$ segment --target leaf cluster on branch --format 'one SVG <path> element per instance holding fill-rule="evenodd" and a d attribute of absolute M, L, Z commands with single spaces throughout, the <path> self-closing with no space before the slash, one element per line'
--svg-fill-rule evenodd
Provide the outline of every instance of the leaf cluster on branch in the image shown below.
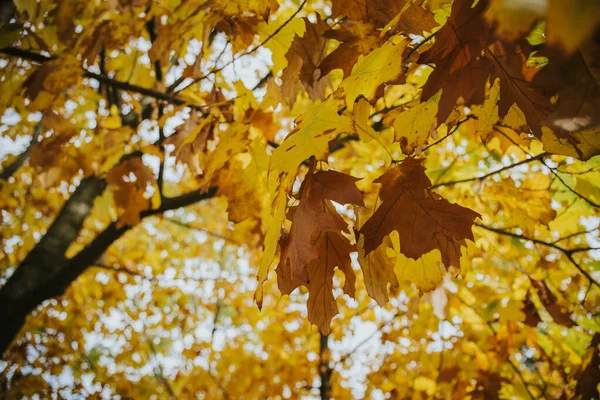
<path fill-rule="evenodd" d="M 598 398 L 599 273 L 600 146 L 600 3 L 580 0 L 329 0 L 238 0 L 147 2 L 137 0 L 91 3 L 80 0 L 54 2 L 8 1 L 0 10 L 0 129 L 2 141 L 1 203 L 0 338 L 2 390 L 10 396 L 57 395 L 56 385 L 33 372 L 40 368 L 60 377 L 56 364 L 67 365 L 75 379 L 69 394 L 144 398 L 156 393 L 160 398 L 233 398 L 302 397 L 309 392 L 323 399 L 378 394 L 394 398 Z M 359 380 L 347 375 L 362 349 L 378 340 L 382 345 Z M 374 333 L 348 347 L 365 326 L 376 326 Z M 86 374 L 98 385 L 83 384 Z"/>

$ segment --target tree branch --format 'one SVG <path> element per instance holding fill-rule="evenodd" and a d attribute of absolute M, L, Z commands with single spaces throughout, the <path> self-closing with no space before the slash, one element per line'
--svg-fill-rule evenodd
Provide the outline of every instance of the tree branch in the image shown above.
<path fill-rule="evenodd" d="M 328 340 L 329 336 L 324 334 L 320 333 L 320 340 L 319 363 L 318 370 L 321 383 L 319 388 L 320 396 L 320 400 L 327 400 L 330 398 L 331 384 L 331 378 L 333 371 L 330 361 L 330 350 L 328 346 Z"/>
<path fill-rule="evenodd" d="M 307 0 L 303 0 L 298 9 L 272 33 L 266 38 L 261 42 L 249 50 L 234 57 L 231 60 L 220 67 L 211 69 L 207 74 L 201 76 L 194 79 L 187 85 L 182 88 L 177 92 L 179 92 L 185 89 L 193 84 L 197 83 L 203 80 L 212 75 L 221 71 L 242 57 L 249 55 L 253 53 L 265 45 L 274 37 L 286 26 L 290 23 L 303 8 L 307 2 Z M 175 82 L 177 83 L 168 88 L 168 92 L 173 91 L 177 85 L 178 85 L 182 82 Z"/>
<path fill-rule="evenodd" d="M 160 100 L 163 100 L 176 105 L 185 105 L 201 112 L 203 112 L 210 106 L 191 103 L 182 98 L 175 96 L 153 89 L 144 87 L 113 79 L 103 74 L 98 74 L 82 68 L 82 74 L 84 77 L 91 78 L 117 89 L 134 92 Z M 0 48 L 0 52 L 10 56 L 19 57 L 31 61 L 41 63 L 57 59 L 53 56 L 46 56 L 25 50 L 12 47 Z"/>
<path fill-rule="evenodd" d="M 456 124 L 450 132 L 446 135 L 435 142 L 428 145 L 421 150 L 421 152 L 425 152 L 426 151 L 430 148 L 442 142 L 446 139 L 451 136 L 458 130 L 461 125 L 471 119 L 477 119 L 476 115 L 470 114 L 465 117 L 465 118 L 458 122 Z"/>
<path fill-rule="evenodd" d="M 550 154 L 546 153 L 542 153 L 538 155 L 504 167 L 486 174 L 482 176 L 458 180 L 439 183 L 428 188 L 433 189 L 438 187 L 447 186 L 463 183 L 475 181 L 483 181 L 489 177 L 511 169 L 521 165 L 527 164 L 537 160 L 542 159 Z"/>
<path fill-rule="evenodd" d="M 573 257 L 574 253 L 591 250 L 595 250 L 596 249 L 585 248 L 567 249 L 554 243 L 541 240 L 535 238 L 531 238 L 505 230 L 492 227 L 477 223 L 473 224 L 480 228 L 499 234 L 512 237 L 521 240 L 528 241 L 554 249 L 564 254 L 571 263 L 587 278 L 590 283 L 600 287 L 600 283 L 596 280 L 582 267 L 577 263 Z"/>
<path fill-rule="evenodd" d="M 170 218 L 164 218 L 163 220 L 179 226 L 185 228 L 195 230 L 206 234 L 213 237 L 224 240 L 239 246 L 244 244 L 234 239 L 219 233 L 207 230 L 193 225 Z"/>
<path fill-rule="evenodd" d="M 96 177 L 90 177 L 85 179 L 67 202 L 46 234 L 25 259 L 0 290 L 0 318 L 3 328 L 0 332 L 0 353 L 4 353 L 25 322 L 27 316 L 46 300 L 63 294 L 70 284 L 74 281 L 104 253 L 110 245 L 133 227 L 125 225 L 120 227 L 116 221 L 110 224 L 76 255 L 69 259 L 64 259 L 64 252 L 78 235 L 84 220 L 91 211 L 91 206 L 99 191 L 103 191 L 106 185 L 105 181 Z M 159 208 L 144 211 L 139 215 L 144 218 L 189 205 L 215 196 L 218 188 L 212 187 L 205 192 L 195 191 L 164 200 Z"/>
<path fill-rule="evenodd" d="M 588 198 L 587 198 L 579 193 L 573 188 L 564 181 L 559 175 L 557 171 L 553 168 L 547 165 L 543 159 L 541 161 L 544 166 L 560 181 L 562 185 L 568 189 L 571 192 L 577 196 L 582 199 L 590 205 L 596 208 L 600 208 L 600 204 L 596 203 Z M 516 146 L 523 152 L 531 157 L 534 157 L 530 153 L 512 139 L 501 130 L 494 126 L 493 130 L 501 134 L 510 141 Z"/>
<path fill-rule="evenodd" d="M 26 150 L 20 154 L 8 165 L 0 172 L 0 180 L 7 180 L 25 163 L 29 156 L 29 152 L 34 145 L 38 143 L 38 138 L 41 133 L 42 129 L 42 119 L 36 125 L 33 132 L 31 140 Z"/>

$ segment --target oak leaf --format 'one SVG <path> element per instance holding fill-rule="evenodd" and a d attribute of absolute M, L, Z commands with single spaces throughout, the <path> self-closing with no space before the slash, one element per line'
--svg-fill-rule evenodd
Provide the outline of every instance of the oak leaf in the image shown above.
<path fill-rule="evenodd" d="M 325 76 L 335 69 L 342 69 L 345 76 L 349 76 L 354 65 L 360 56 L 369 53 L 375 49 L 379 41 L 379 34 L 372 22 L 364 21 L 360 21 L 344 20 L 338 29 L 334 29 L 330 30 L 323 35 L 327 38 L 337 40 L 342 43 L 332 52 L 323 59 L 319 66 L 321 77 Z"/>
<path fill-rule="evenodd" d="M 157 196 L 151 196 L 147 195 L 148 186 L 154 186 L 156 182 L 153 171 L 144 165 L 140 157 L 135 157 L 124 161 L 111 169 L 107 174 L 107 183 L 113 190 L 114 198 L 117 208 L 119 217 L 118 226 L 122 226 L 126 225 L 133 226 L 137 225 L 141 220 L 140 213 L 145 210 L 157 207 Z M 154 194 L 158 194 L 156 190 Z"/>
<path fill-rule="evenodd" d="M 292 223 L 288 237 L 282 248 L 282 254 L 280 262 L 285 264 L 289 262 L 292 277 L 303 282 L 309 282 L 307 265 L 319 256 L 319 250 L 315 245 L 315 236 L 319 237 L 320 233 L 329 231 L 341 233 L 347 227 L 347 223 L 339 216 L 330 200 L 343 204 L 352 204 L 364 206 L 362 195 L 354 184 L 359 179 L 334 171 L 325 171 L 312 174 L 312 167 L 302 184 L 298 197 L 299 203 L 297 207 L 293 208 L 290 219 Z"/>
<path fill-rule="evenodd" d="M 382 184 L 380 193 L 381 205 L 360 229 L 360 234 L 365 237 L 365 251 L 367 255 L 380 245 L 385 237 L 395 231 L 399 232 L 401 252 L 409 258 L 416 259 L 435 249 L 440 249 L 443 264 L 447 267 L 452 265 L 459 267 L 460 250 L 466 239 L 474 240 L 471 228 L 473 221 L 480 215 L 471 210 L 449 202 L 427 189 L 431 184 L 420 159 L 407 158 L 402 163 L 386 172 L 374 182 Z"/>
<path fill-rule="evenodd" d="M 308 275 L 308 282 L 304 282 L 293 277 L 289 263 L 280 263 L 276 270 L 278 279 L 278 286 L 282 294 L 289 294 L 298 287 L 302 285 L 307 287 L 309 294 L 307 306 L 309 320 L 318 327 L 323 334 L 329 334 L 331 320 L 339 312 L 336 301 L 333 295 L 333 278 L 336 266 L 345 274 L 344 292 L 353 298 L 355 294 L 355 274 L 352 268 L 350 254 L 356 251 L 356 245 L 352 245 L 344 236 L 337 232 L 331 232 L 321 231 L 315 240 L 318 257 L 309 264 L 307 269 Z M 285 237 L 281 242 L 282 248 L 286 246 L 289 238 Z"/>
<path fill-rule="evenodd" d="M 305 19 L 306 30 L 302 37 L 296 36 L 286 54 L 288 65 L 283 71 L 281 92 L 283 97 L 288 98 L 292 108 L 300 90 L 304 88 L 313 100 L 320 98 L 329 84 L 328 79 L 320 79 L 323 75 L 319 66 L 326 56 L 327 48 L 327 40 L 323 35 L 329 26 L 318 17 L 316 23 L 312 23 L 307 19 Z"/>
<path fill-rule="evenodd" d="M 358 243 L 358 259 L 364 278 L 365 286 L 370 297 L 376 301 L 378 305 L 382 306 L 388 303 L 389 299 L 389 292 L 394 293 L 399 289 L 399 283 L 394 270 L 393 257 L 388 250 L 393 246 L 388 236 L 384 238 L 381 246 L 372 251 L 367 253 L 364 247 L 365 237 L 360 235 Z"/>
<path fill-rule="evenodd" d="M 309 291 L 308 311 L 310 321 L 318 326 L 324 334 L 329 333 L 330 320 L 339 312 L 332 293 L 334 271 L 337 266 L 346 276 L 345 292 L 354 297 L 354 273 L 351 266 L 350 253 L 356 251 L 356 245 L 352 245 L 342 233 L 348 225 L 337 212 L 332 202 L 364 206 L 362 193 L 354 185 L 358 179 L 332 170 L 313 173 L 316 162 L 313 158 L 311 166 L 298 194 L 299 205 L 291 209 L 288 217 L 291 221 L 290 233 L 280 240 L 281 254 L 279 265 L 277 269 L 278 285 L 282 294 L 288 294 L 300 285 L 305 285 Z"/>
<path fill-rule="evenodd" d="M 394 36 L 384 44 L 359 60 L 353 67 L 351 75 L 344 79 L 340 85 L 344 90 L 348 109 L 352 110 L 355 99 L 362 95 L 367 99 L 372 100 L 378 88 L 382 85 L 391 81 L 395 81 L 402 76 L 403 53 L 408 43 L 406 39 L 400 36 Z"/>

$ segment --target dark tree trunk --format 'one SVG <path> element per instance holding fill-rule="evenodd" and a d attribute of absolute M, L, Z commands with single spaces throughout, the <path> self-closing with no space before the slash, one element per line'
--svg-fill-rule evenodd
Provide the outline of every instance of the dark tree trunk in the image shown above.
<path fill-rule="evenodd" d="M 49 281 L 55 276 L 63 271 L 68 264 L 65 254 L 66 250 L 78 236 L 84 221 L 92 210 L 94 199 L 104 191 L 106 184 L 104 180 L 94 177 L 88 177 L 83 180 L 73 194 L 65 204 L 44 236 L 29 253 L 10 277 L 0 290 L 0 321 L 2 328 L 0 332 L 0 353 L 4 352 L 24 323 L 26 316 L 47 298 L 41 298 Z"/>

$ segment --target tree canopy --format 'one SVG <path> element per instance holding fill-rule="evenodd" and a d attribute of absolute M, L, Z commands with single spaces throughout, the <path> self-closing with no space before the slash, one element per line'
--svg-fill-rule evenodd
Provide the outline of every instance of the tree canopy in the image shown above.
<path fill-rule="evenodd" d="M 125 0 L 91 1 L 3 0 L 0 9 L 1 252 L 0 257 L 0 392 L 3 398 L 225 398 L 357 398 L 588 399 L 600 397 L 600 2 L 587 0 Z"/>

